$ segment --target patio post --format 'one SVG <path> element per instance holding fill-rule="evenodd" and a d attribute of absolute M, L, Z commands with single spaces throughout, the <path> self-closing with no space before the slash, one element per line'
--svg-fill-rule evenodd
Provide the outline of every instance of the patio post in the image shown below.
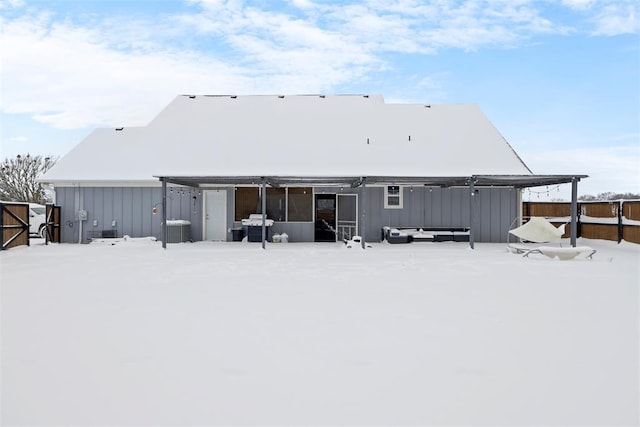
<path fill-rule="evenodd" d="M 580 179 L 573 176 L 572 181 L 571 210 L 571 218 L 570 243 L 572 247 L 576 247 L 577 231 L 578 226 L 577 225 L 577 184 Z"/>
<path fill-rule="evenodd" d="M 265 240 L 266 242 L 266 179 L 264 176 L 262 179 L 262 201 L 261 199 L 262 205 L 262 249 L 265 249 L 266 245 Z"/>
<path fill-rule="evenodd" d="M 167 232 L 167 209 L 166 211 L 167 203 L 167 194 L 166 196 L 167 188 L 167 184 L 165 179 L 161 177 L 162 185 L 162 245 L 163 249 L 166 249 L 167 237 L 168 233 Z"/>
<path fill-rule="evenodd" d="M 362 181 L 362 199 L 361 230 L 361 245 L 362 249 L 366 248 L 365 236 L 366 232 L 366 220 L 367 210 L 366 206 L 367 200 L 367 196 L 366 180 L 363 176 Z"/>
<path fill-rule="evenodd" d="M 475 207 L 474 209 L 475 203 L 475 181 L 473 177 L 469 180 L 470 196 L 470 219 L 469 226 L 470 224 L 469 233 L 469 240 L 470 248 L 474 250 L 475 238 L 474 232 L 475 226 L 474 228 Z"/>

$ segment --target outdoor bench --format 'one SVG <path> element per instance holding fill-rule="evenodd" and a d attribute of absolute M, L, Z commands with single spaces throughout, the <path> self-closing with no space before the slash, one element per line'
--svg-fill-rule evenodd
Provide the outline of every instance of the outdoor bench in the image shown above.
<path fill-rule="evenodd" d="M 400 243 L 410 243 L 415 241 L 440 242 L 448 241 L 465 242 L 469 242 L 469 227 L 394 227 L 384 226 L 381 232 L 381 239 L 393 244 Z"/>

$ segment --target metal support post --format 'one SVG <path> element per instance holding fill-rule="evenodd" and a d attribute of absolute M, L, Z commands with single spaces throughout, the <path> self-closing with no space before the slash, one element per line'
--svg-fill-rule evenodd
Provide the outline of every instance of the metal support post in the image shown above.
<path fill-rule="evenodd" d="M 366 232 L 366 227 L 367 205 L 366 207 L 367 201 L 367 195 L 366 180 L 363 176 L 362 181 L 362 206 L 361 223 L 362 223 L 361 230 L 361 245 L 362 249 L 366 248 L 365 236 Z"/>
<path fill-rule="evenodd" d="M 621 243 L 624 237 L 624 228 L 623 217 L 624 201 L 620 200 L 617 205 L 617 209 L 618 231 L 618 243 Z"/>
<path fill-rule="evenodd" d="M 161 178 L 162 182 L 162 245 L 163 249 L 166 249 L 167 238 L 168 234 L 167 223 L 167 184 L 165 180 Z"/>
<path fill-rule="evenodd" d="M 475 200 L 476 196 L 475 189 L 475 181 L 472 177 L 469 182 L 470 194 L 470 220 L 469 225 L 470 223 L 469 234 L 469 240 L 470 248 L 474 250 L 475 238 L 475 228 L 474 224 L 475 212 Z"/>
<path fill-rule="evenodd" d="M 266 245 L 266 189 L 266 178 L 263 177 L 262 180 L 262 249 L 265 249 Z"/>
<path fill-rule="evenodd" d="M 572 181 L 572 185 L 571 208 L 571 222 L 570 243 L 572 247 L 576 247 L 577 231 L 578 226 L 577 219 L 578 214 L 577 209 L 577 185 L 580 179 L 573 176 Z"/>

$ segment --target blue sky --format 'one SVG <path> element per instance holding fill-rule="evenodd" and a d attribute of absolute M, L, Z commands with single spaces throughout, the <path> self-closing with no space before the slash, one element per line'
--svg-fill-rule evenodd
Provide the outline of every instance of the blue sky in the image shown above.
<path fill-rule="evenodd" d="M 203 0 L 171 1 L 48 1 L 0 0 L 1 118 L 2 158 L 24 153 L 63 156 L 95 127 L 134 126 L 146 124 L 178 94 L 245 94 L 356 93 L 382 94 L 388 102 L 451 103 L 477 103 L 535 174 L 590 174 L 579 186 L 580 195 L 607 191 L 640 193 L 640 7 L 637 1 L 577 0 L 339 1 L 290 0 L 280 2 Z M 564 185 L 559 190 L 535 189 L 530 198 L 569 197 Z"/>

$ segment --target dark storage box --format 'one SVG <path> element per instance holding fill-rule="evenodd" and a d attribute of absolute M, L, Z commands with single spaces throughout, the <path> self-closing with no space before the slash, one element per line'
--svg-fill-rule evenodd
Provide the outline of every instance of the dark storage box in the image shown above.
<path fill-rule="evenodd" d="M 441 231 L 434 233 L 434 242 L 439 242 L 454 241 L 454 236 L 453 232 Z"/>
<path fill-rule="evenodd" d="M 454 241 L 459 242 L 469 242 L 470 236 L 469 232 L 454 232 Z"/>
<path fill-rule="evenodd" d="M 392 244 L 405 243 L 409 243 L 413 240 L 412 239 L 410 235 L 398 236 L 393 236 L 389 235 L 387 239 L 388 243 Z"/>
<path fill-rule="evenodd" d="M 249 242 L 262 242 L 262 227 L 261 225 L 259 226 L 247 226 L 247 237 Z M 269 227 L 266 227 L 266 240 L 268 240 L 268 235 Z"/>
<path fill-rule="evenodd" d="M 238 242 L 242 241 L 245 235 L 245 231 L 243 227 L 239 227 L 237 228 L 233 228 L 231 229 L 232 235 L 232 241 L 237 242 Z"/>
<path fill-rule="evenodd" d="M 117 236 L 117 230 L 102 230 L 101 233 L 101 237 L 104 238 L 116 238 Z"/>

